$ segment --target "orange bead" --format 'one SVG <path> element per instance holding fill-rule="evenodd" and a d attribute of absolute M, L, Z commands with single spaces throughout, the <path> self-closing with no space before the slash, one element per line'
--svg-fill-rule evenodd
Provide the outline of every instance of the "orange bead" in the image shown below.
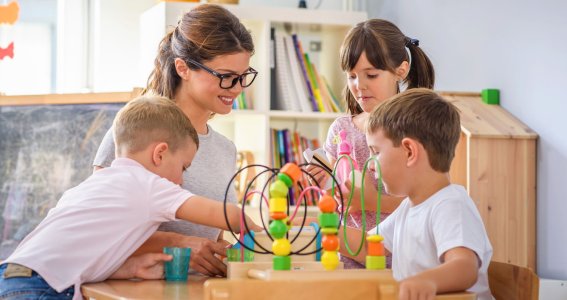
<path fill-rule="evenodd" d="M 325 251 L 337 251 L 339 248 L 339 239 L 337 235 L 324 235 L 322 239 L 322 246 Z"/>
<path fill-rule="evenodd" d="M 287 216 L 288 215 L 284 212 L 273 212 L 271 213 L 270 214 L 270 218 L 276 220 L 282 220 L 286 218 Z"/>
<path fill-rule="evenodd" d="M 302 172 L 300 168 L 294 163 L 286 163 L 279 171 L 284 173 L 290 177 L 294 183 L 298 181 L 301 177 L 302 176 Z"/>
<path fill-rule="evenodd" d="M 336 211 L 337 206 L 336 202 L 331 196 L 327 195 L 326 195 L 322 197 L 321 197 L 318 203 L 318 206 L 322 213 L 331 213 Z"/>
<path fill-rule="evenodd" d="M 367 255 L 372 256 L 383 256 L 385 255 L 384 246 L 382 242 L 369 242 L 368 245 L 368 251 Z"/>

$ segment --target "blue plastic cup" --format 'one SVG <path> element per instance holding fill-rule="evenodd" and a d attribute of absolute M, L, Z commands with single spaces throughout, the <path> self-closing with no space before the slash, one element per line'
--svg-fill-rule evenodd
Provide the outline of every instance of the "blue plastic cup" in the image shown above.
<path fill-rule="evenodd" d="M 191 248 L 165 247 L 163 249 L 163 253 L 174 256 L 171 261 L 165 262 L 165 279 L 168 281 L 188 281 L 188 273 L 190 257 L 191 252 Z"/>

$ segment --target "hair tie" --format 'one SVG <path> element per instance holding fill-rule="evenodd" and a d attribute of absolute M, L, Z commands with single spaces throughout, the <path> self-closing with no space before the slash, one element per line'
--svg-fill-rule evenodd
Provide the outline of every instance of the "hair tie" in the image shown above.
<path fill-rule="evenodd" d="M 410 45 L 410 44 L 415 46 L 419 46 L 419 41 L 418 39 L 414 39 L 412 38 L 406 37 L 405 47 L 406 45 L 406 47 Z"/>

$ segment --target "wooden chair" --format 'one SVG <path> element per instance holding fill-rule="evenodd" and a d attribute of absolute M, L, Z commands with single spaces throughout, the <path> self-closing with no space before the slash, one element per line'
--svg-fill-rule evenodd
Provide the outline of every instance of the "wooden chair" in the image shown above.
<path fill-rule="evenodd" d="M 538 300 L 539 284 L 539 277 L 530 269 L 511 264 L 493 261 L 491 261 L 488 270 L 488 277 L 490 289 L 496 300 L 504 299 L 529 300 Z"/>

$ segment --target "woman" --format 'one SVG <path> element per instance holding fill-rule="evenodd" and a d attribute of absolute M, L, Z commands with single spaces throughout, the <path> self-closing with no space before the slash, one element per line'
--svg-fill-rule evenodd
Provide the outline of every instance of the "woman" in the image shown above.
<path fill-rule="evenodd" d="M 199 134 L 199 148 L 190 168 L 184 172 L 183 187 L 196 194 L 220 201 L 224 201 L 225 191 L 232 176 L 235 172 L 236 160 L 236 149 L 234 144 L 225 137 L 212 129 L 207 123 L 213 114 L 227 114 L 231 111 L 234 99 L 255 80 L 257 72 L 249 66 L 250 58 L 254 52 L 252 37 L 238 18 L 227 10 L 217 5 L 200 5 L 183 15 L 175 29 L 164 37 L 159 46 L 154 69 L 150 75 L 145 93 L 151 93 L 170 98 L 183 110 Z M 209 276 L 226 275 L 226 267 L 215 254 L 225 255 L 225 248 L 229 243 L 221 239 L 220 230 L 183 221 L 163 223 L 159 230 L 135 253 L 160 252 L 163 246 L 192 247 L 190 267 L 194 270 Z M 109 166 L 114 157 L 114 146 L 112 132 L 108 131 L 99 148 L 93 164 L 96 169 Z M 235 189 L 229 189 L 228 199 L 232 202 L 236 201 Z"/>

